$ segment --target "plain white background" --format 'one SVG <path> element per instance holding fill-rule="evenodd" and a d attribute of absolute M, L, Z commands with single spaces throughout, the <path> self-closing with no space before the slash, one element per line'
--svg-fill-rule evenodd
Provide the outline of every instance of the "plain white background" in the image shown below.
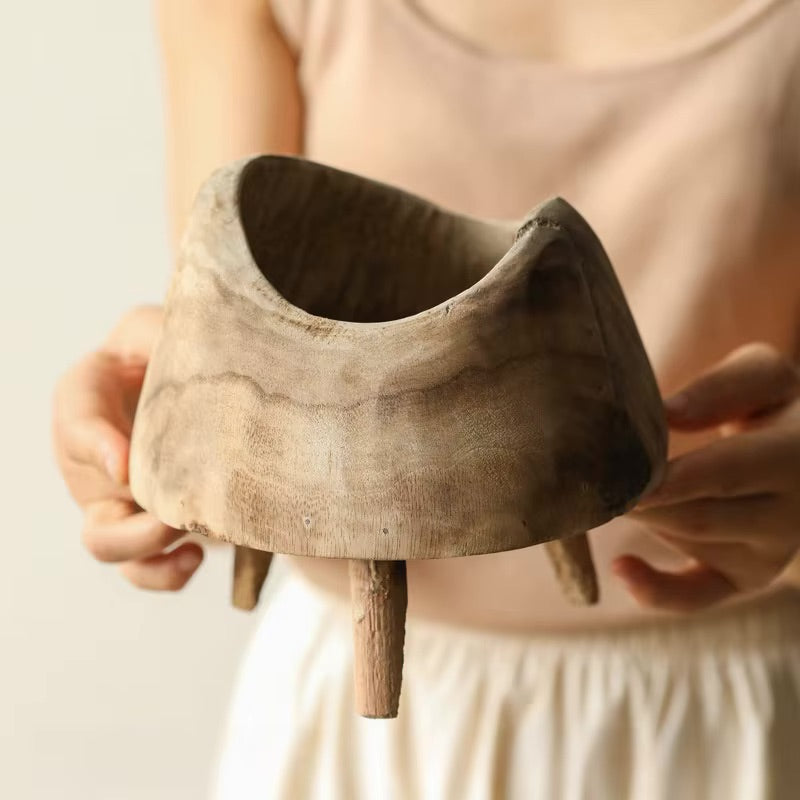
<path fill-rule="evenodd" d="M 0 495 L 3 543 L 0 567 L 0 797 L 12 800 L 161 800 L 197 800 L 205 796 L 236 667 L 255 618 L 229 608 L 231 552 L 217 547 L 188 588 L 178 595 L 156 595 L 133 590 L 112 567 L 97 564 L 80 548 L 80 516 L 59 480 L 49 449 L 51 389 L 59 373 L 83 352 L 98 344 L 124 309 L 139 302 L 159 302 L 171 271 L 165 212 L 159 63 L 149 1 L 47 0 L 35 3 L 3 2 L 0 32 L 0 242 L 2 246 L 1 329 Z"/>

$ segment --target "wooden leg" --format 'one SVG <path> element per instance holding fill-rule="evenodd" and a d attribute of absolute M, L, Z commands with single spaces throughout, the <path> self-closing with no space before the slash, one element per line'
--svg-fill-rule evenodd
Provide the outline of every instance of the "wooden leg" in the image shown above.
<path fill-rule="evenodd" d="M 252 610 L 257 604 L 262 587 L 267 576 L 273 555 L 272 553 L 236 545 L 234 557 L 234 569 L 232 602 L 235 607 L 244 610 Z"/>
<path fill-rule="evenodd" d="M 404 636 L 407 599 L 406 562 L 397 561 L 350 560 L 349 567 L 353 619 L 355 690 L 357 712 L 363 716 L 374 718 L 392 718 L 397 716 L 402 677 Z"/>
<path fill-rule="evenodd" d="M 599 596 L 599 588 L 588 539 L 585 533 L 547 542 L 545 546 L 559 582 L 566 597 L 572 602 L 578 605 L 589 605 L 597 603 Z"/>

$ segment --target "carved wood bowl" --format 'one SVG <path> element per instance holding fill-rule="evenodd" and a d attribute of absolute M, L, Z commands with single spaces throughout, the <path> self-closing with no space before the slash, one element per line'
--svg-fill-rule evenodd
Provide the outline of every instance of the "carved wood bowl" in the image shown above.
<path fill-rule="evenodd" d="M 396 716 L 400 689 L 406 596 L 405 560 L 491 553 L 545 543 L 567 594 L 581 602 L 597 601 L 597 582 L 584 532 L 627 510 L 658 480 L 665 462 L 666 434 L 659 392 L 631 314 L 603 247 L 582 217 L 561 198 L 539 205 L 521 224 L 484 221 L 452 213 L 396 188 L 302 159 L 267 156 L 235 162 L 213 174 L 198 195 L 166 302 L 163 328 L 148 369 L 134 425 L 130 470 L 135 501 L 170 525 L 235 543 L 234 603 L 254 607 L 273 552 L 351 559 L 357 707 L 364 716 Z"/>

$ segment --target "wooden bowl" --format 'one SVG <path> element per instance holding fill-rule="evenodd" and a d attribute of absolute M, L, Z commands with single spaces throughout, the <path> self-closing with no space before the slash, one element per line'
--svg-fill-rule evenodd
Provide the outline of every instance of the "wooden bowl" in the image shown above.
<path fill-rule="evenodd" d="M 235 604 L 253 607 L 273 552 L 351 559 L 358 709 L 367 716 L 395 716 L 399 699 L 406 595 L 404 560 L 474 555 L 546 543 L 565 591 L 583 603 L 597 600 L 597 584 L 584 532 L 629 509 L 660 477 L 666 456 L 666 429 L 657 385 L 621 289 L 600 242 L 582 217 L 561 198 L 537 206 L 521 224 L 485 221 L 454 214 L 396 188 L 302 159 L 266 156 L 237 162 L 213 173 L 198 195 L 166 302 L 163 328 L 148 369 L 134 425 L 130 469 L 136 502 L 170 525 L 237 544 Z"/>

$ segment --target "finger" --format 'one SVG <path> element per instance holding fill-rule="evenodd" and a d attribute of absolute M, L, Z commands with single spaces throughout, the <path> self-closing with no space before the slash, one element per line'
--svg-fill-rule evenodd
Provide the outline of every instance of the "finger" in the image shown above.
<path fill-rule="evenodd" d="M 656 509 L 635 516 L 650 528 L 651 532 L 678 551 L 711 568 L 728 579 L 732 585 L 744 590 L 766 586 L 780 574 L 796 552 L 797 546 L 793 506 L 786 498 L 765 496 L 726 501 L 698 501 Z"/>
<path fill-rule="evenodd" d="M 668 533 L 654 530 L 656 536 L 679 552 L 696 562 L 706 565 L 727 579 L 730 584 L 742 592 L 767 586 L 780 574 L 796 552 L 796 547 L 786 547 L 772 538 L 761 541 L 754 539 L 749 542 L 736 540 L 717 542 L 678 537 Z"/>
<path fill-rule="evenodd" d="M 699 540 L 705 542 L 719 542 L 763 540 L 771 522 L 777 521 L 781 524 L 785 524 L 783 499 L 775 495 L 765 494 L 727 499 L 704 498 L 632 511 L 630 515 L 658 530 L 666 532 L 677 538 Z"/>
<path fill-rule="evenodd" d="M 119 430 L 108 420 L 98 416 L 79 421 L 67 427 L 64 434 L 65 456 L 75 464 L 93 467 L 117 484 L 125 484 L 128 480 L 128 467 L 129 441 L 126 435 Z"/>
<path fill-rule="evenodd" d="M 770 345 L 758 343 L 739 348 L 705 374 L 675 395 L 665 400 L 665 408 L 670 426 L 688 430 L 718 426 L 725 422 L 760 415 L 781 406 L 797 396 L 800 389 L 800 375 L 791 361 Z"/>
<path fill-rule="evenodd" d="M 734 595 L 737 591 L 733 584 L 721 574 L 702 564 L 692 566 L 685 570 L 673 573 L 658 570 L 636 556 L 628 555 L 617 558 L 612 564 L 613 571 L 624 583 L 629 592 L 640 605 L 669 611 L 684 612 L 700 610 L 718 603 Z"/>
<path fill-rule="evenodd" d="M 97 560 L 104 562 L 121 562 L 150 556 L 159 553 L 176 542 L 185 535 L 183 531 L 178 531 L 166 525 L 147 512 L 135 512 L 132 504 L 112 500 L 93 505 L 87 512 L 83 536 L 83 544 Z"/>
<path fill-rule="evenodd" d="M 69 464 L 94 467 L 120 484 L 127 481 L 128 442 L 134 407 L 144 375 L 144 365 L 140 362 L 132 362 L 101 352 L 95 352 L 86 357 L 59 380 L 53 399 L 53 429 L 55 448 L 63 467 Z"/>
<path fill-rule="evenodd" d="M 182 589 L 192 576 L 202 562 L 204 555 L 203 549 L 197 544 L 186 542 L 168 553 L 163 553 L 149 558 L 125 562 L 119 567 L 120 571 L 131 583 L 139 588 L 158 591 L 176 591 Z"/>
<path fill-rule="evenodd" d="M 660 485 L 637 503 L 637 510 L 703 498 L 730 498 L 789 490 L 796 481 L 797 443 L 794 438 L 776 430 L 758 430 L 744 433 L 717 440 L 706 446 L 678 457 L 669 462 Z"/>
<path fill-rule="evenodd" d="M 97 351 L 89 354 L 64 374 L 57 384 L 54 394 L 54 417 L 60 422 L 97 416 L 112 418 L 127 411 L 127 395 L 137 396 L 141 388 L 147 365 L 140 361 L 127 359 L 111 353 Z"/>
<path fill-rule="evenodd" d="M 146 361 L 152 352 L 160 332 L 164 314 L 162 306 L 150 305 L 141 305 L 133 308 L 125 313 L 107 339 L 105 347 L 109 350 L 131 360 Z"/>

